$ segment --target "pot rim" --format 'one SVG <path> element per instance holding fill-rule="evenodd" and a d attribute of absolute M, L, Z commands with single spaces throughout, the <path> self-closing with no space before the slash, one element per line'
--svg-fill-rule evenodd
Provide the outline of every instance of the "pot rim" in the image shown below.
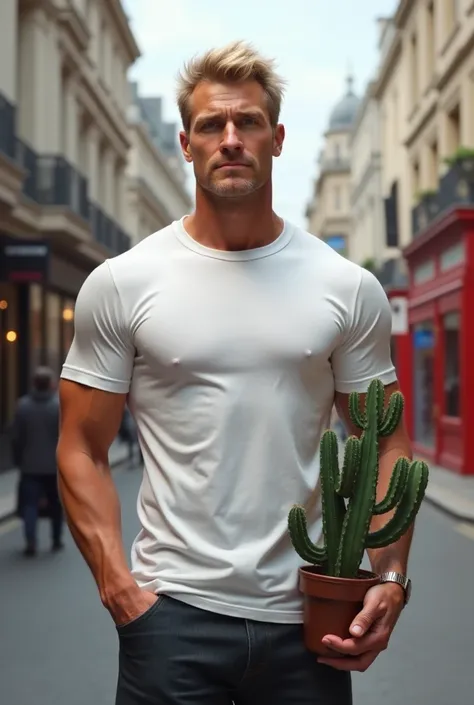
<path fill-rule="evenodd" d="M 359 584 L 368 582 L 379 581 L 381 577 L 376 573 L 363 569 L 359 569 L 359 572 L 363 574 L 363 577 L 348 578 L 328 575 L 318 572 L 318 567 L 308 564 L 299 568 L 299 572 L 301 576 L 308 578 L 314 577 L 315 580 L 319 580 L 323 582 L 343 584 L 350 584 L 356 582 Z"/>

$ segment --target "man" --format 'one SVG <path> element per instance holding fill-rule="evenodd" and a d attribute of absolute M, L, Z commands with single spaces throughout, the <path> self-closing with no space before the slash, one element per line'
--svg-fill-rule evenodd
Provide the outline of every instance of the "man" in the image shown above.
<path fill-rule="evenodd" d="M 100 596 L 117 627 L 121 652 L 116 705 L 160 704 L 187 705 L 345 705 L 351 703 L 350 670 L 364 670 L 385 646 L 405 601 L 402 586 L 392 582 L 372 588 L 348 641 L 327 635 L 335 650 L 351 657 L 322 662 L 303 648 L 302 597 L 298 589 L 299 559 L 291 545 L 287 529 L 288 510 L 295 501 L 307 506 L 312 537 L 322 532 L 318 490 L 320 433 L 329 426 L 333 400 L 346 420 L 349 391 L 366 391 L 371 378 L 381 378 L 389 393 L 398 386 L 389 351 L 392 315 L 385 295 L 374 275 L 338 255 L 323 242 L 280 217 L 272 210 L 272 161 L 282 153 L 285 131 L 279 119 L 283 85 L 272 64 L 248 46 L 238 42 L 190 61 L 182 74 L 177 97 L 183 123 L 180 139 L 184 158 L 193 165 L 196 181 L 195 212 L 145 239 L 133 249 L 100 265 L 85 282 L 77 300 L 75 338 L 63 370 L 61 387 L 62 429 L 58 452 L 61 491 L 72 532 L 96 580 Z M 121 537 L 119 503 L 107 461 L 108 449 L 117 432 L 127 398 L 137 423 L 146 467 L 137 505 L 141 529 L 132 547 L 132 567 L 129 571 Z M 371 555 L 374 570 L 405 572 L 409 538 Z M 395 458 L 410 447 L 402 427 L 381 450 L 381 492 L 385 486 Z"/>
<path fill-rule="evenodd" d="M 55 390 L 52 370 L 47 367 L 37 367 L 33 377 L 33 389 L 31 393 L 21 398 L 18 403 L 12 426 L 12 444 L 14 461 L 20 471 L 20 513 L 23 519 L 26 544 L 24 555 L 33 558 L 37 553 L 37 522 L 42 500 L 46 499 L 51 523 L 52 551 L 58 551 L 62 549 L 63 514 L 57 484 L 56 452 L 59 435 L 59 402 Z"/>

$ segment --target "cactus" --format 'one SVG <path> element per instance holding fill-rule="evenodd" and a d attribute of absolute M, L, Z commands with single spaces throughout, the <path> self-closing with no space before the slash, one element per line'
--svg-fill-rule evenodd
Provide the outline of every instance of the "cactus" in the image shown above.
<path fill-rule="evenodd" d="M 403 411 L 404 400 L 400 391 L 391 394 L 387 408 L 384 407 L 384 387 L 380 379 L 370 382 L 366 399 L 365 410 L 361 410 L 360 395 L 354 391 L 349 397 L 349 411 L 352 422 L 362 430 L 361 437 L 351 436 L 346 440 L 343 467 L 339 469 L 337 435 L 331 430 L 325 431 L 321 439 L 320 454 L 320 470 L 324 545 L 314 545 L 308 535 L 305 508 L 295 504 L 288 514 L 288 529 L 295 551 L 307 562 L 320 566 L 326 574 L 344 578 L 357 578 L 365 548 L 380 548 L 395 542 L 408 530 L 420 507 L 428 481 L 428 466 L 422 461 L 411 461 L 402 456 L 396 461 L 386 495 L 378 504 L 376 498 L 379 466 L 379 438 L 391 435 L 399 424 Z M 384 514 L 394 509 L 394 514 L 382 528 L 371 533 L 370 527 L 372 516 Z"/>

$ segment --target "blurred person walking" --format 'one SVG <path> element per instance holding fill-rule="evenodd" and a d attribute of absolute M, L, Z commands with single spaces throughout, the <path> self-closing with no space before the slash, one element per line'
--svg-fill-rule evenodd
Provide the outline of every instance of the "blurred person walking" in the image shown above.
<path fill-rule="evenodd" d="M 59 436 L 59 400 L 56 392 L 52 370 L 47 367 L 38 367 L 34 373 L 32 391 L 18 401 L 11 429 L 13 458 L 20 472 L 18 506 L 18 512 L 23 521 L 26 546 L 23 554 L 28 557 L 34 557 L 37 553 L 37 524 L 39 516 L 47 514 L 51 523 L 51 545 L 53 552 L 63 549 L 62 536 L 64 518 L 57 483 L 57 470 L 56 453 Z"/>

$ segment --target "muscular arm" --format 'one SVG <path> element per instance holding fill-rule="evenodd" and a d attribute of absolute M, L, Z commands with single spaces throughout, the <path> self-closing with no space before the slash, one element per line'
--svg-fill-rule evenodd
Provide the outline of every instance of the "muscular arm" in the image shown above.
<path fill-rule="evenodd" d="M 90 569 L 97 584 L 102 603 L 111 613 L 117 623 L 127 621 L 143 600 L 142 594 L 129 570 L 122 541 L 120 504 L 108 461 L 108 451 L 117 434 L 124 408 L 126 395 L 103 391 L 61 379 L 60 388 L 61 422 L 57 456 L 59 475 L 59 488 L 68 524 L 74 539 Z"/>
<path fill-rule="evenodd" d="M 403 416 L 399 425 L 391 436 L 380 438 L 379 443 L 380 458 L 379 467 L 379 476 L 377 490 L 377 502 L 383 499 L 387 491 L 395 462 L 402 455 L 412 459 L 412 448 L 404 422 Z M 413 523 L 409 530 L 396 542 L 386 547 L 378 549 L 368 549 L 368 554 L 373 571 L 379 574 L 391 570 L 406 574 L 414 527 Z M 350 434 L 360 436 L 361 431 L 352 425 L 348 410 L 349 394 L 336 393 L 335 404 L 339 415 L 343 419 Z M 374 516 L 371 523 L 371 532 L 380 529 L 393 515 L 395 510 L 382 515 Z M 385 396 L 386 402 L 393 391 L 399 390 L 398 382 L 385 386 Z M 361 395 L 362 407 L 365 403 L 365 395 Z"/>

